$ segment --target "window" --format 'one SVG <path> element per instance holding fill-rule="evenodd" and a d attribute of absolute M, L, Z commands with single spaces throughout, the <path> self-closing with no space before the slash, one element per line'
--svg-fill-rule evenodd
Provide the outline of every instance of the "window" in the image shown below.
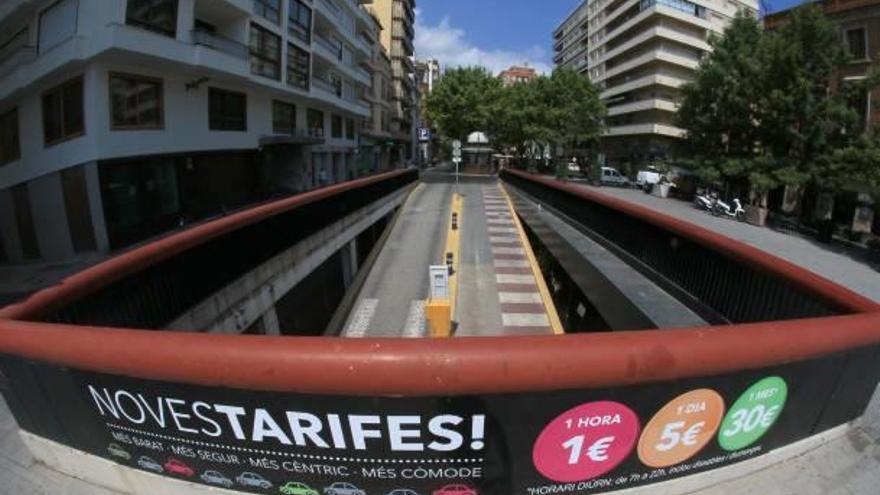
<path fill-rule="evenodd" d="M 867 40 L 865 28 L 847 29 L 846 32 L 846 41 L 848 50 L 853 59 L 858 60 L 863 60 L 867 59 Z"/>
<path fill-rule="evenodd" d="M 42 107 L 44 134 L 44 142 L 47 146 L 82 135 L 85 130 L 83 104 L 83 77 L 78 77 L 46 92 L 42 97 Z"/>
<path fill-rule="evenodd" d="M 331 137 L 335 139 L 341 139 L 343 136 L 343 118 L 337 115 L 333 115 L 331 119 Z"/>
<path fill-rule="evenodd" d="M 274 79 L 280 79 L 281 45 L 281 38 L 267 30 L 252 23 L 250 34 L 250 52 L 251 72 L 256 74 Z"/>
<path fill-rule="evenodd" d="M 126 15 L 126 23 L 172 37 L 176 37 L 177 19 L 177 0 L 128 0 Z"/>
<path fill-rule="evenodd" d="M 38 48 L 39 53 L 43 53 L 53 47 L 75 35 L 77 26 L 78 0 L 61 0 L 42 12 L 39 17 Z"/>
<path fill-rule="evenodd" d="M 308 109 L 307 114 L 307 124 L 310 135 L 317 137 L 324 137 L 324 114 L 320 110 Z"/>
<path fill-rule="evenodd" d="M 333 92 L 336 96 L 341 98 L 343 94 L 343 83 L 342 79 L 339 75 L 331 73 L 329 76 L 329 82 Z"/>
<path fill-rule="evenodd" d="M 14 108 L 0 116 L 0 166 L 10 163 L 19 159 L 20 155 L 19 129 L 17 108 Z"/>
<path fill-rule="evenodd" d="M 228 91 L 213 88 L 209 88 L 209 127 L 212 130 L 241 131 L 246 131 L 246 94 Z"/>
<path fill-rule="evenodd" d="M 355 140 L 355 121 L 352 119 L 346 119 L 346 139 L 351 140 Z"/>
<path fill-rule="evenodd" d="M 312 10 L 301 0 L 290 0 L 289 7 L 289 33 L 303 41 L 307 44 L 310 44 L 311 38 Z"/>
<path fill-rule="evenodd" d="M 287 84 L 291 86 L 298 87 L 307 90 L 309 89 L 310 71 L 310 53 L 293 45 L 288 44 L 287 65 Z"/>
<path fill-rule="evenodd" d="M 278 25 L 280 18 L 280 0 L 254 0 L 253 7 L 254 5 L 254 12 L 258 15 Z"/>
<path fill-rule="evenodd" d="M 294 134 L 296 129 L 296 107 L 291 104 L 278 101 L 273 101 L 273 131 L 278 134 Z"/>
<path fill-rule="evenodd" d="M 150 128 L 155 129 L 163 127 L 163 84 L 161 80 L 148 77 L 111 73 L 110 80 L 111 124 L 112 129 L 127 129 Z"/>

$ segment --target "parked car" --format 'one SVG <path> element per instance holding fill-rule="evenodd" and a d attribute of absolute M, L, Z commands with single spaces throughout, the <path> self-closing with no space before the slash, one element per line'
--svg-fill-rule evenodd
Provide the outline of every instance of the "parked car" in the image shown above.
<path fill-rule="evenodd" d="M 319 495 L 318 492 L 307 485 L 297 482 L 288 482 L 280 488 L 280 492 L 285 495 Z"/>
<path fill-rule="evenodd" d="M 115 443 L 110 443 L 107 448 L 107 450 L 112 456 L 123 459 L 127 461 L 131 460 L 132 456 L 126 451 L 122 447 Z"/>
<path fill-rule="evenodd" d="M 465 485 L 459 484 L 451 484 L 453 485 L 448 485 L 433 492 L 433 495 L 478 495 L 477 491 Z"/>
<path fill-rule="evenodd" d="M 249 472 L 245 472 L 236 478 L 236 482 L 242 486 L 262 488 L 263 489 L 267 489 L 273 487 L 272 483 L 267 480 L 257 473 Z"/>
<path fill-rule="evenodd" d="M 233 485 L 233 481 L 224 476 L 223 474 L 213 470 L 208 470 L 203 473 L 200 478 L 207 483 L 225 487 L 226 488 L 231 488 Z"/>
<path fill-rule="evenodd" d="M 329 486 L 324 488 L 324 495 L 367 495 L 364 491 L 349 483 L 339 482 L 335 482 Z"/>
<path fill-rule="evenodd" d="M 419 493 L 413 490 L 407 489 L 395 489 L 385 495 L 419 495 Z"/>
<path fill-rule="evenodd" d="M 195 475 L 195 471 L 180 460 L 174 458 L 170 458 L 165 464 L 164 467 L 165 471 L 169 473 L 181 475 L 187 477 L 191 477 Z"/>
<path fill-rule="evenodd" d="M 615 169 L 610 167 L 601 167 L 600 184 L 605 185 L 621 187 L 630 187 L 630 180 Z"/>
<path fill-rule="evenodd" d="M 142 456 L 138 459 L 137 464 L 138 466 L 146 470 L 152 471 L 158 473 L 164 472 L 163 467 L 156 461 L 146 456 Z"/>

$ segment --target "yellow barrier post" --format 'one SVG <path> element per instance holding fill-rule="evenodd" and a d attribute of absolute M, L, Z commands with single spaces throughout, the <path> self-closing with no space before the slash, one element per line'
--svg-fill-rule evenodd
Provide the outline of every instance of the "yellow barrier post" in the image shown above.
<path fill-rule="evenodd" d="M 459 266 L 460 236 L 460 230 L 462 219 L 462 197 L 456 193 L 453 195 L 444 253 L 441 262 L 449 267 L 448 284 L 448 297 L 429 298 L 425 305 L 425 316 L 432 337 L 446 338 L 452 336 L 452 324 L 455 313 L 457 294 L 457 283 Z"/>

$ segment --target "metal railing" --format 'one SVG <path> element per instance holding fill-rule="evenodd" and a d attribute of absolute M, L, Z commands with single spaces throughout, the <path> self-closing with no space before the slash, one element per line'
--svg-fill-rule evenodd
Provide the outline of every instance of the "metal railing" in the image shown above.
<path fill-rule="evenodd" d="M 247 45 L 204 29 L 197 28 L 191 31 L 192 43 L 196 45 L 208 47 L 246 61 L 249 59 L 249 49 Z"/>
<path fill-rule="evenodd" d="M 700 242 L 696 239 L 645 220 L 613 206 L 600 195 L 572 186 L 518 172 L 505 171 L 502 175 L 504 180 L 546 205 L 570 218 L 587 234 L 642 272 L 706 319 L 718 323 L 742 323 L 828 316 L 851 312 L 836 301 L 828 300 L 800 287 L 766 267 L 756 266 Z M 787 264 L 782 260 L 774 260 L 780 266 Z M 765 253 L 766 260 L 775 258 Z"/>

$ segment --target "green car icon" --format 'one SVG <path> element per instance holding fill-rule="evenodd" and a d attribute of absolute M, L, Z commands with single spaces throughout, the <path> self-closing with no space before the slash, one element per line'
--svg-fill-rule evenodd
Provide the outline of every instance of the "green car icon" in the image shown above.
<path fill-rule="evenodd" d="M 318 492 L 307 485 L 297 482 L 288 482 L 279 489 L 280 492 L 285 495 L 319 495 Z"/>

